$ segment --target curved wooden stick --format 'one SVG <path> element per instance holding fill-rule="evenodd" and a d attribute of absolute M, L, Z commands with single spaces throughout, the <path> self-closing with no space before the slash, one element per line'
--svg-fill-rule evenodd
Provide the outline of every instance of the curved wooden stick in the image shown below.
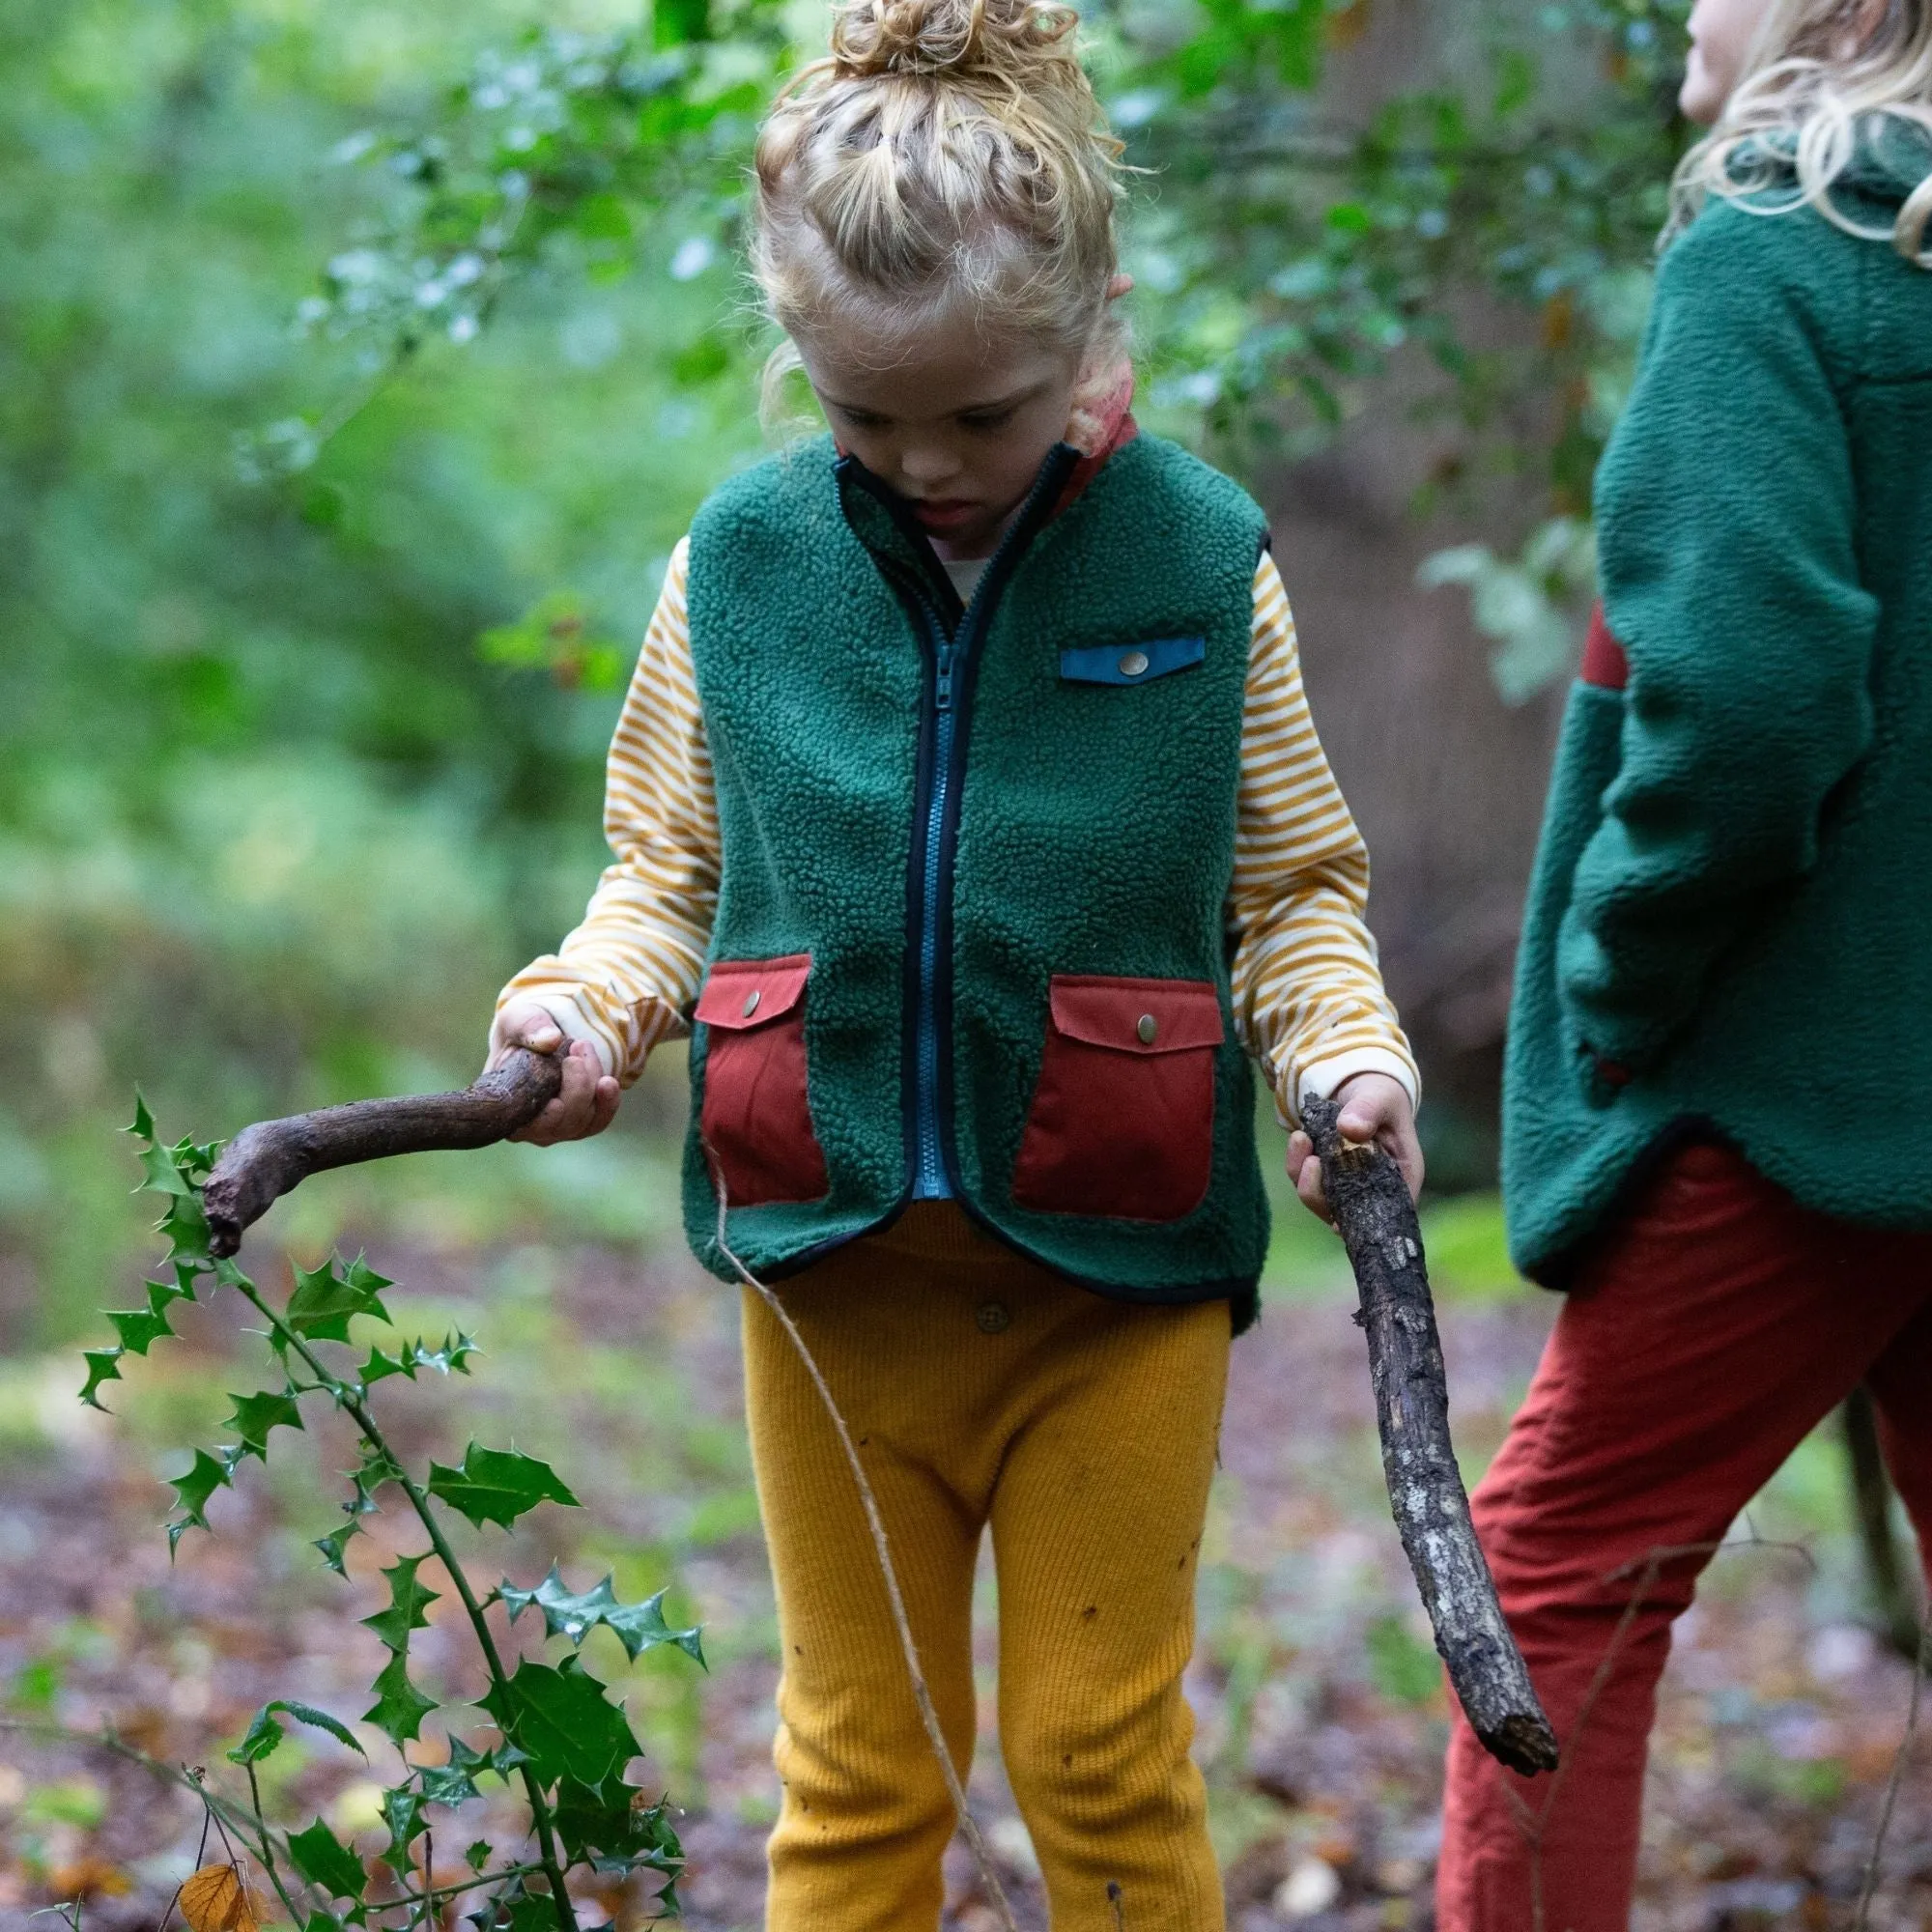
<path fill-rule="evenodd" d="M 314 1172 L 421 1150 L 473 1150 L 504 1139 L 533 1119 L 561 1089 L 562 1061 L 520 1048 L 463 1092 L 357 1101 L 251 1125 L 230 1142 L 203 1188 L 203 1206 L 210 1225 L 212 1253 L 224 1258 L 238 1252 L 243 1232 L 276 1201 Z"/>
<path fill-rule="evenodd" d="M 1456 1693 L 1479 1740 L 1499 1762 L 1525 1776 L 1557 1768 L 1558 1747 L 1499 1605 L 1491 1573 L 1475 1534 L 1449 1431 L 1446 1378 L 1415 1209 L 1397 1165 L 1382 1148 L 1344 1141 L 1336 1104 L 1309 1097 L 1303 1104 L 1304 1124 L 1321 1160 L 1325 1191 L 1356 1277 L 1361 1306 L 1354 1320 L 1366 1332 L 1384 1466 L 1394 1518 Z"/>

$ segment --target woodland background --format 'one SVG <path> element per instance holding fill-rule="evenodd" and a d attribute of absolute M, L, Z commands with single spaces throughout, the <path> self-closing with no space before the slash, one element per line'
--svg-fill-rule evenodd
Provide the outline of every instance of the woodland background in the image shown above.
<path fill-rule="evenodd" d="M 74 1355 L 153 1256 L 122 1124 L 137 1080 L 169 1130 L 214 1136 L 260 1116 L 368 1094 L 462 1084 L 475 1068 L 496 986 L 572 922 L 597 870 L 601 753 L 669 550 L 708 487 L 764 450 L 754 395 L 765 348 L 734 254 L 750 129 L 777 75 L 824 33 L 809 0 L 12 0 L 0 14 L 0 1697 L 20 1721 L 116 1722 L 166 1759 L 207 1761 L 267 1695 L 352 1708 L 371 1638 L 302 1546 L 325 1523 L 326 1439 L 221 1502 L 169 1569 L 158 1483 L 218 1413 L 235 1332 L 210 1314 L 172 1362 L 132 1366 L 113 1423 L 77 1409 Z M 1629 378 L 1671 160 L 1683 1 L 1108 0 L 1086 18 L 1104 99 L 1139 167 L 1128 235 L 1146 419 L 1236 469 L 1270 507 L 1319 724 L 1377 860 L 1372 922 L 1425 1065 L 1434 1195 L 1427 1221 L 1472 1478 L 1520 1398 L 1551 1307 L 1509 1273 L 1493 1196 L 1495 1088 L 1511 955 L 1553 729 L 1591 587 L 1590 475 Z M 255 1258 L 365 1243 L 426 1326 L 452 1313 L 492 1350 L 476 1382 L 420 1400 L 420 1440 L 442 1445 L 480 1404 L 563 1465 L 587 1508 L 521 1530 L 529 1562 L 602 1558 L 707 1624 L 708 1678 L 648 1657 L 624 1679 L 656 1775 L 687 1811 L 692 1923 L 720 1929 L 756 1922 L 775 1640 L 736 1406 L 733 1306 L 680 1256 L 668 1167 L 682 1111 L 681 1055 L 667 1049 L 600 1142 L 401 1164 L 315 1182 L 267 1223 Z M 1237 1923 L 1425 1923 L 1441 1694 L 1378 1492 L 1365 1379 L 1336 1249 L 1284 1207 L 1262 1331 L 1241 1351 L 1193 1684 Z M 1870 1634 L 1835 1441 L 1821 1434 L 1751 1514 L 1762 1548 L 1723 1557 L 1680 1646 L 1662 1731 L 1642 1912 L 1658 1926 L 1838 1922 L 1856 1892 L 1903 1719 L 1907 1672 Z M 0 1731 L 0 1924 L 79 1889 L 113 1924 L 153 1924 L 180 1872 L 189 1821 L 133 1770 Z M 1932 1924 L 1932 1791 L 1908 1777 L 1871 1922 Z M 323 1742 L 273 1760 L 290 1803 L 357 1824 L 356 1761 Z M 1030 1864 L 989 1737 L 978 1794 L 1017 1884 Z"/>

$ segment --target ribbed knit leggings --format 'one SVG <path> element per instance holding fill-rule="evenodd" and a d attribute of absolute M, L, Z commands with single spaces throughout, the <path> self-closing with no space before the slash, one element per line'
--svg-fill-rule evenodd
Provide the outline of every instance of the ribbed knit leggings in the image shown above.
<path fill-rule="evenodd" d="M 1604 1244 L 1564 1307 L 1521 1410 L 1473 1503 L 1501 1600 L 1564 1751 L 1562 1780 L 1520 1778 L 1489 1759 L 1460 1718 L 1452 1733 L 1437 1898 L 1437 1932 L 1623 1932 L 1630 1918 L 1647 1741 L 1674 1618 L 1685 1609 L 1714 1545 L 1799 1441 L 1862 1380 L 1873 1394 L 1886 1459 L 1926 1552 L 1932 1552 L 1932 1234 L 1863 1229 L 1804 1209 L 1728 1151 L 1709 1145 L 1684 1149 L 1654 1179 Z"/>
<path fill-rule="evenodd" d="M 991 1527 L 999 1594 L 999 1726 L 1005 1765 L 1040 1861 L 1056 1932 L 1220 1932 L 1224 1914 L 1180 1680 L 1192 1649 L 1197 1561 L 1224 1395 L 1230 1330 L 1227 1303 L 1148 1308 L 1100 1298 L 980 1235 L 952 1204 L 915 1204 L 891 1227 L 777 1286 L 829 1380 L 879 1499 L 921 1657 L 956 1766 L 969 1765 L 978 1723 L 970 1632 L 974 1571 L 981 1532 Z M 768 1309 L 745 1291 L 746 1366 L 752 1450 L 776 1583 L 782 1660 L 776 1755 L 783 1801 L 770 1847 L 769 1932 L 936 1932 L 943 1903 L 941 1858 L 955 1827 L 948 1793 L 922 1725 L 850 1467 L 794 1350 Z"/>

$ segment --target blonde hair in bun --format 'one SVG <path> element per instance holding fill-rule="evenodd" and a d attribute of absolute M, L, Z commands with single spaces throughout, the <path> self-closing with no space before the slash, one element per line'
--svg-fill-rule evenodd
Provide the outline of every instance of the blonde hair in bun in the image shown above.
<path fill-rule="evenodd" d="M 889 357 L 905 330 L 965 308 L 981 327 L 1040 336 L 1084 354 L 1108 346 L 1110 283 L 1118 265 L 1114 222 L 1122 165 L 1074 45 L 1075 14 L 1056 0 L 850 0 L 835 14 L 830 55 L 805 68 L 780 96 L 756 142 L 752 268 L 772 317 L 788 337 L 833 330 L 845 342 L 876 340 Z M 781 350 L 767 372 L 768 390 L 798 363 L 795 351 Z"/>

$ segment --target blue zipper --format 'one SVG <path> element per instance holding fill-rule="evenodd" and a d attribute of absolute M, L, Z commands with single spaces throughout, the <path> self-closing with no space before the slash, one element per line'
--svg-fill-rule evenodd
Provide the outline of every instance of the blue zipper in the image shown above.
<path fill-rule="evenodd" d="M 916 1068 L 917 1166 L 912 1192 L 914 1200 L 947 1199 L 952 1196 L 941 1143 L 939 1097 L 939 1045 L 936 1008 L 939 918 L 942 883 L 940 859 L 941 838 L 952 777 L 951 767 L 956 719 L 952 704 L 952 678 L 957 638 L 936 637 L 933 697 L 935 712 L 933 778 L 925 823 L 922 889 L 922 922 L 919 967 Z"/>

